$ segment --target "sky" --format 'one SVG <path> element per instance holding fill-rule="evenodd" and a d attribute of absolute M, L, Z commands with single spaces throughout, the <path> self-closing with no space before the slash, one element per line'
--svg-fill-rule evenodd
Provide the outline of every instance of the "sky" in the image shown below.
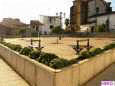
<path fill-rule="evenodd" d="M 54 15 L 52 16 L 56 15 L 57 11 L 58 13 L 60 12 L 64 12 L 66 13 L 66 17 L 69 17 L 70 12 L 70 8 L 72 5 L 72 1 L 74 0 L 0 0 L 0 21 L 4 18 L 12 17 L 13 18 L 20 18 L 21 20 L 22 21 L 26 23 L 29 23 L 29 21 L 34 19 L 38 19 L 39 15 Z M 115 10 L 115 0 L 112 0 L 112 6 Z"/>

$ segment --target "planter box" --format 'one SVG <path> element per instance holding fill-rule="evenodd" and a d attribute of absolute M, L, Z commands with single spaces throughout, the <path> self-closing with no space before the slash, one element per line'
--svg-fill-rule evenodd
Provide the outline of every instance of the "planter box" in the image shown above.
<path fill-rule="evenodd" d="M 49 67 L 34 60 L 33 60 L 26 56 L 21 55 L 14 51 L 0 44 L 0 54 L 5 61 L 18 73 L 32 86 L 77 86 L 81 85 L 85 83 L 90 79 L 100 72 L 104 70 L 107 67 L 114 62 L 115 62 L 115 50 L 110 50 L 102 54 L 98 55 L 95 57 L 79 62 L 79 64 L 74 64 L 68 67 L 62 69 L 56 70 Z"/>

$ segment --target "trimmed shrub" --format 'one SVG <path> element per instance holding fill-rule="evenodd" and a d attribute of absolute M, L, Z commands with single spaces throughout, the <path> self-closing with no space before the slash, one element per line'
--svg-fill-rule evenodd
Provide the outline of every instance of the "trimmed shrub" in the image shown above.
<path fill-rule="evenodd" d="M 103 50 L 105 51 L 111 49 L 115 48 L 115 43 L 111 43 L 111 44 L 104 46 Z"/>
<path fill-rule="evenodd" d="M 54 54 L 46 53 L 42 53 L 44 54 L 41 54 L 38 60 L 40 62 L 45 64 L 49 66 L 50 61 L 56 58 L 57 58 L 59 57 Z"/>
<path fill-rule="evenodd" d="M 91 57 L 90 53 L 88 51 L 84 51 L 83 53 L 82 51 L 80 55 L 85 58 L 87 58 Z"/>
<path fill-rule="evenodd" d="M 80 61 L 91 57 L 90 53 L 87 51 L 83 51 L 84 52 L 81 52 L 80 56 L 75 60 Z"/>
<path fill-rule="evenodd" d="M 17 45 L 9 43 L 3 42 L 1 42 L 1 43 L 11 49 L 19 52 L 22 48 L 21 45 Z"/>
<path fill-rule="evenodd" d="M 27 47 L 23 48 L 20 52 L 20 54 L 27 55 L 25 56 L 30 56 L 30 52 L 31 53 L 33 49 L 29 48 L 30 47 Z"/>
<path fill-rule="evenodd" d="M 0 43 L 4 45 L 6 42 L 2 41 L 0 41 Z"/>
<path fill-rule="evenodd" d="M 75 58 L 69 61 L 71 62 L 69 63 L 74 64 L 78 62 L 78 59 L 75 59 Z"/>
<path fill-rule="evenodd" d="M 53 59 L 50 63 L 49 66 L 55 69 L 59 69 L 70 65 L 71 64 L 70 61 L 64 59 L 56 58 L 57 59 Z"/>
<path fill-rule="evenodd" d="M 10 49 L 14 50 L 15 46 L 14 45 L 10 43 L 6 43 L 5 46 L 9 47 Z"/>
<path fill-rule="evenodd" d="M 92 56 L 96 56 L 98 54 L 102 53 L 104 51 L 100 48 L 94 48 L 93 50 L 88 53 Z"/>
<path fill-rule="evenodd" d="M 40 56 L 40 51 L 32 51 L 30 54 L 30 58 L 35 59 L 39 58 Z"/>
<path fill-rule="evenodd" d="M 14 50 L 20 52 L 22 49 L 23 48 L 19 45 L 14 45 L 13 51 Z"/>

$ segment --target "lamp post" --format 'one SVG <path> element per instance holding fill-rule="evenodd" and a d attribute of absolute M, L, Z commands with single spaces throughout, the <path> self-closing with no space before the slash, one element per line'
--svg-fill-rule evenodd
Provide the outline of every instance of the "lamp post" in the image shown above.
<path fill-rule="evenodd" d="M 62 26 L 62 19 L 66 17 L 65 16 L 66 14 L 62 12 L 58 12 L 60 13 L 56 13 L 56 16 L 59 16 L 60 20 L 60 26 L 62 29 L 63 24 Z"/>
<path fill-rule="evenodd" d="M 64 19 L 66 14 L 63 12 L 58 12 L 60 13 L 56 13 L 57 18 L 59 15 L 60 23 L 60 27 L 62 30 L 63 26 L 63 22 L 62 24 L 63 17 Z M 59 35 L 60 33 L 59 37 L 57 34 L 57 43 L 58 45 L 58 40 L 61 40 L 61 33 L 62 34 L 64 33 L 60 32 Z"/>
<path fill-rule="evenodd" d="M 40 31 L 38 31 L 38 39 L 39 37 L 38 42 L 38 47 L 40 50 L 41 46 L 41 42 L 40 35 Z"/>
<path fill-rule="evenodd" d="M 32 35 L 32 28 L 34 28 L 30 26 L 30 38 L 31 36 L 30 41 L 30 47 L 33 48 L 33 44 Z"/>

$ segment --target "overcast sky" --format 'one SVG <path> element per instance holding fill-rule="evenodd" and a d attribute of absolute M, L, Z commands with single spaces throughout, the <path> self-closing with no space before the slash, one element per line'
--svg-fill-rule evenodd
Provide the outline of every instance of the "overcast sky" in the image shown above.
<path fill-rule="evenodd" d="M 28 22 L 32 19 L 38 19 L 38 16 L 41 15 L 55 15 L 57 11 L 58 12 L 60 12 L 61 11 L 66 13 L 66 17 L 68 17 L 70 12 L 70 8 L 72 5 L 72 1 L 74 0 L 0 0 L 0 22 L 2 19 L 3 18 L 11 17 L 16 18 L 20 18 L 21 20 L 22 21 L 28 23 L 30 23 Z M 115 0 L 112 0 L 113 4 L 112 5 L 115 10 Z"/>

